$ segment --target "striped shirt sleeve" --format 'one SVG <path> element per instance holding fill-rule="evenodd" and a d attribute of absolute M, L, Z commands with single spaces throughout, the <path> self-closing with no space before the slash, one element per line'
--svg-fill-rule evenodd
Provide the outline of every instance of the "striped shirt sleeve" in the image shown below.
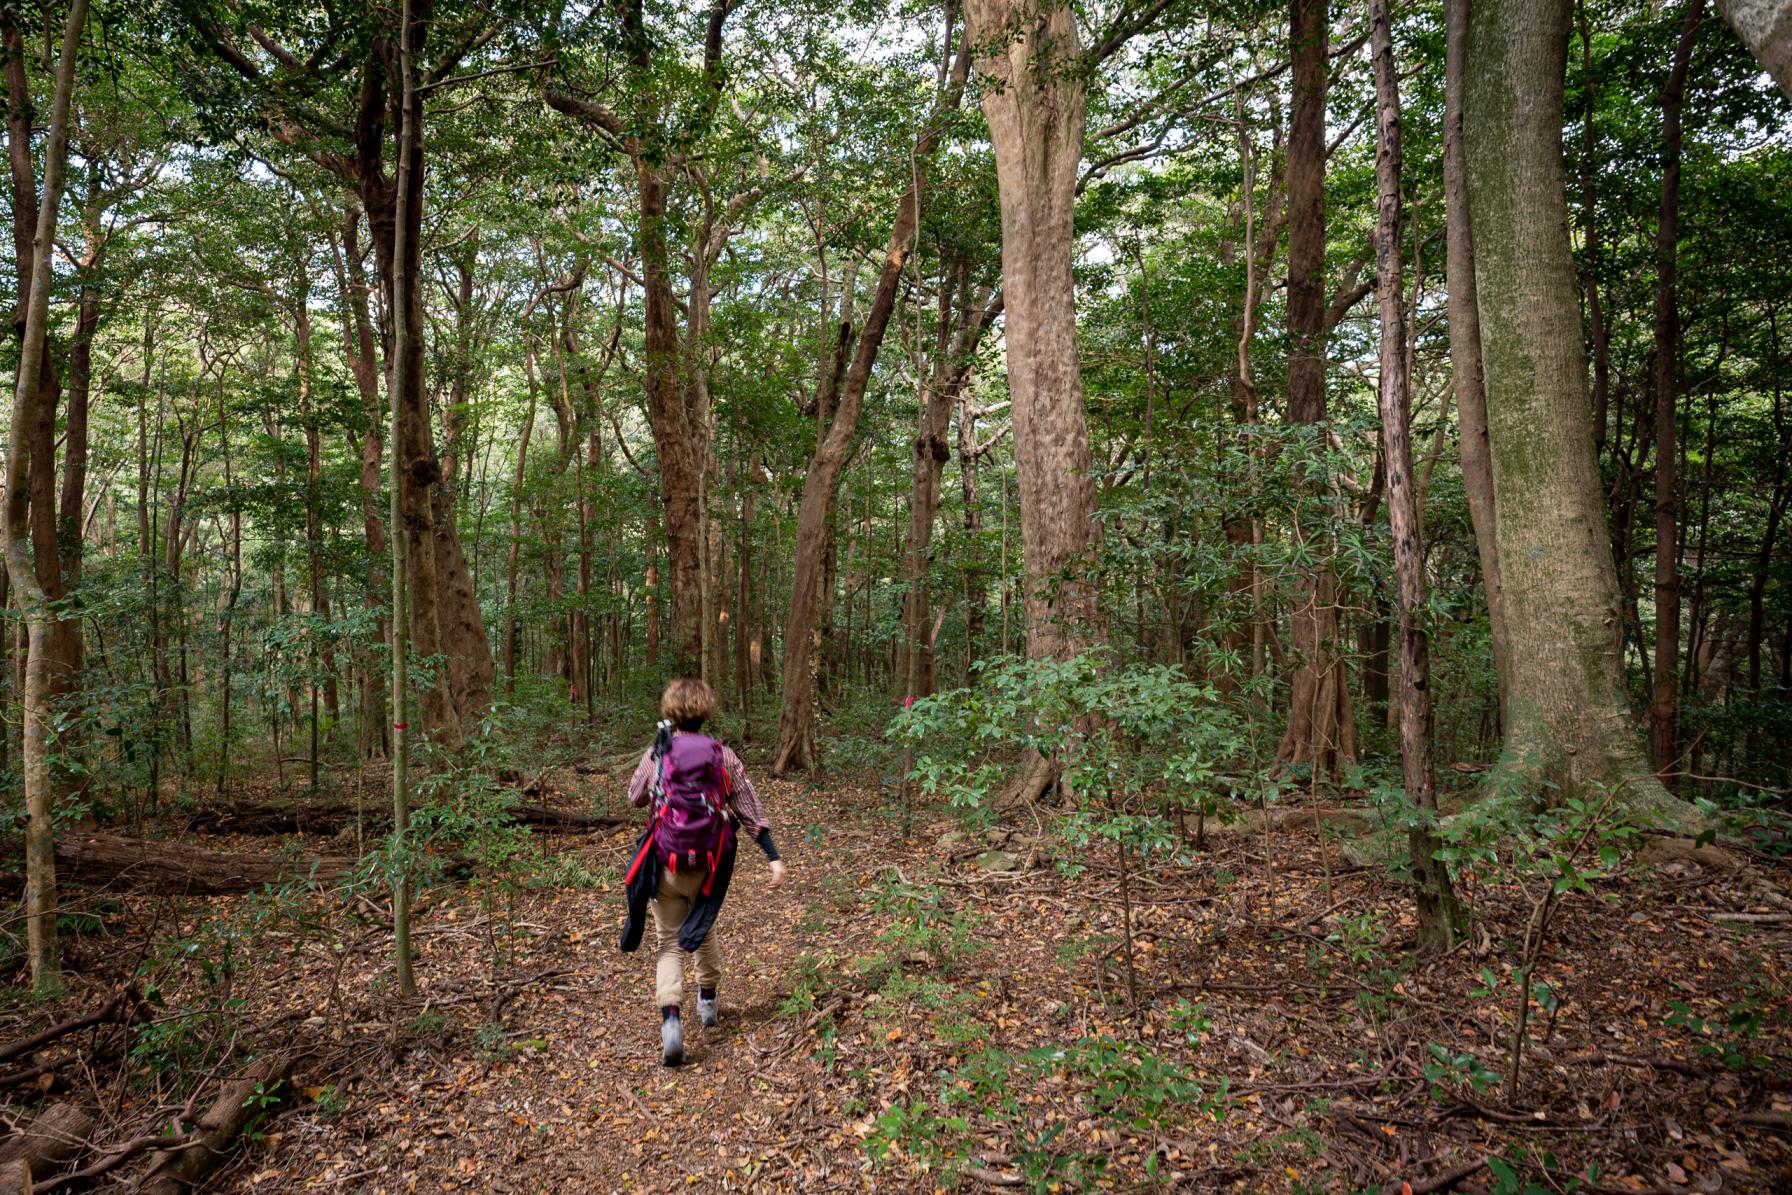
<path fill-rule="evenodd" d="M 654 769 L 651 747 L 643 755 L 629 783 L 628 790 L 629 805 L 637 807 L 645 806 L 648 802 L 650 782 Z"/>
<path fill-rule="evenodd" d="M 740 759 L 731 748 L 723 747 L 723 764 L 732 786 L 731 804 L 740 821 L 743 829 L 749 837 L 757 837 L 761 831 L 769 829 L 770 825 L 757 792 Z"/>

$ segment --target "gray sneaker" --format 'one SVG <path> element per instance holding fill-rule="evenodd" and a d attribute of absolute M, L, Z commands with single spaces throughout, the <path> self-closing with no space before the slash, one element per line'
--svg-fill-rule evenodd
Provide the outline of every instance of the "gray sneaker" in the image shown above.
<path fill-rule="evenodd" d="M 706 998 L 699 994 L 697 1008 L 701 1025 L 706 1028 L 712 1028 L 717 1025 L 719 1017 L 719 996 Z"/>
<path fill-rule="evenodd" d="M 670 1068 L 682 1065 L 684 1058 L 682 1027 L 681 1019 L 677 1017 L 668 1017 L 662 1021 L 662 1064 Z"/>

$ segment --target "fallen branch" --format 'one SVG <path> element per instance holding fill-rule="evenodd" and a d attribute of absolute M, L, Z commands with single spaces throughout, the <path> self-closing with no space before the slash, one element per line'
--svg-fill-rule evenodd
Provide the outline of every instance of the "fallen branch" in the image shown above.
<path fill-rule="evenodd" d="M 39 1177 L 76 1161 L 89 1146 L 88 1136 L 95 1124 L 92 1116 L 72 1104 L 58 1103 L 47 1108 L 19 1133 L 0 1145 L 0 1195 L 44 1189 Z"/>
<path fill-rule="evenodd" d="M 347 804 L 257 803 L 234 801 L 205 805 L 188 818 L 189 829 L 259 836 L 291 834 L 334 835 L 355 822 L 358 810 Z M 573 832 L 612 828 L 629 824 L 630 819 L 533 804 L 513 806 L 509 820 L 548 832 L 564 831 Z M 389 826 L 389 814 L 375 806 L 358 812 L 365 826 L 377 833 Z"/>
<path fill-rule="evenodd" d="M 82 1029 L 115 1020 L 128 995 L 134 1011 L 137 999 L 136 992 L 126 989 L 114 994 L 94 1010 L 49 1027 L 36 1034 L 0 1047 L 0 1064 L 30 1054 L 59 1038 Z"/>
<path fill-rule="evenodd" d="M 963 1169 L 962 1174 L 990 1186 L 1003 1187 L 1016 1187 L 1025 1185 L 1026 1181 L 1025 1177 L 1018 1173 L 1005 1173 L 981 1167 L 969 1166 Z"/>
<path fill-rule="evenodd" d="M 1736 1114 L 1733 1119 L 1741 1123 L 1784 1133 L 1792 1133 L 1792 1113 L 1770 1111 L 1749 1111 Z"/>
<path fill-rule="evenodd" d="M 344 878 L 354 865 L 351 859 L 338 856 L 284 856 L 210 851 L 181 842 L 144 840 L 95 833 L 65 835 L 55 844 L 58 879 L 94 886 L 122 886 L 168 894 L 217 895 L 246 893 L 267 886 L 303 881 L 328 882 Z"/>
<path fill-rule="evenodd" d="M 1474 1162 L 1460 1166 L 1415 1183 L 1396 1180 L 1385 1185 L 1382 1189 L 1382 1195 L 1425 1195 L 1448 1190 L 1487 1167 L 1487 1159 L 1483 1158 Z"/>
<path fill-rule="evenodd" d="M 1604 1053 L 1599 1053 L 1584 1059 L 1571 1059 L 1576 1062 L 1603 1063 L 1668 1071 L 1694 1078 L 1708 1078 L 1714 1073 L 1708 1068 L 1675 1059 Z"/>
<path fill-rule="evenodd" d="M 70 1172 L 48 1182 L 33 1184 L 33 1195 L 50 1195 L 86 1184 L 111 1172 L 142 1153 L 154 1148 L 173 1149 L 183 1146 L 193 1139 L 191 1131 L 171 1134 L 144 1134 L 107 1147 L 96 1161 L 81 1169 Z"/>
<path fill-rule="evenodd" d="M 256 1060 L 242 1076 L 225 1084 L 219 1096 L 179 1147 L 163 1150 L 137 1188 L 144 1195 L 185 1195 L 221 1161 L 231 1141 L 270 1107 L 281 1102 L 292 1062 L 286 1055 L 270 1055 Z"/>
<path fill-rule="evenodd" d="M 1712 910 L 1697 910 L 1715 921 L 1760 924 L 1782 924 L 1792 922 L 1792 912 L 1768 913 L 1724 912 Z"/>

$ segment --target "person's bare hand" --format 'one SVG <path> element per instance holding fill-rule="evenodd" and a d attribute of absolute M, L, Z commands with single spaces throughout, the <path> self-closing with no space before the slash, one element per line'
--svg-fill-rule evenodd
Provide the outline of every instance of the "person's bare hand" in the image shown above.
<path fill-rule="evenodd" d="M 782 860 L 774 860 L 769 863 L 771 876 L 768 886 L 770 890 L 776 890 L 784 884 L 786 879 L 786 870 Z"/>

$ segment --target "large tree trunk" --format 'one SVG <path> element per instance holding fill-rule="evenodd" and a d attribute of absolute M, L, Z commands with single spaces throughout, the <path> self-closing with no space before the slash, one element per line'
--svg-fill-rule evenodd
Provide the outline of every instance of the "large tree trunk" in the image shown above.
<path fill-rule="evenodd" d="M 32 243 L 31 269 L 19 294 L 24 317 L 7 446 L 3 518 L 5 564 L 27 626 L 28 654 L 22 706 L 23 733 L 21 771 L 27 815 L 25 915 L 32 986 L 39 994 L 53 994 L 62 988 L 55 867 L 54 795 L 50 765 L 53 733 L 51 670 L 55 621 L 37 573 L 31 516 L 33 456 L 32 430 L 41 420 L 48 393 L 40 383 L 45 363 L 56 218 L 62 197 L 77 52 L 86 17 L 87 0 L 72 0 L 63 36 L 44 158 L 44 178 Z M 20 38 L 10 18 L 6 25 L 7 71 L 14 69 L 12 51 Z M 43 456 L 35 464 L 40 471 L 53 469 L 53 458 Z"/>
<path fill-rule="evenodd" d="M 1289 333 L 1287 416 L 1292 424 L 1320 424 L 1327 418 L 1325 367 L 1327 321 L 1324 279 L 1326 220 L 1324 205 L 1325 113 L 1329 24 L 1325 0 L 1292 0 L 1290 11 L 1292 88 L 1287 175 L 1288 203 L 1288 277 L 1287 322 Z M 1339 649 L 1339 586 L 1331 568 L 1321 561 L 1301 578 L 1290 628 L 1295 665 L 1291 680 L 1289 721 L 1277 755 L 1285 763 L 1310 765 L 1316 773 L 1334 773 L 1354 762 L 1357 752 L 1347 674 Z"/>
<path fill-rule="evenodd" d="M 1663 168 L 1656 240 L 1657 282 L 1654 313 L 1655 477 L 1656 547 L 1654 565 L 1656 635 L 1649 719 L 1650 756 L 1654 770 L 1672 790 L 1678 755 L 1678 676 L 1680 664 L 1680 633 L 1679 532 L 1681 499 L 1677 467 L 1678 372 L 1677 347 L 1680 334 L 1676 282 L 1681 151 L 1681 114 L 1687 71 L 1704 7 L 1703 0 L 1689 0 L 1670 72 L 1661 95 Z"/>
<path fill-rule="evenodd" d="M 677 328 L 666 227 L 666 183 L 658 168 L 637 155 L 644 299 L 645 382 L 660 478 L 668 587 L 671 592 L 671 667 L 676 673 L 696 675 L 702 666 L 702 477 L 707 453 L 699 429 L 693 426 L 680 377 L 681 346 Z"/>
<path fill-rule="evenodd" d="M 396 181 L 385 177 L 380 161 L 386 122 L 364 129 L 362 153 L 372 161 L 363 165 L 358 180 L 379 264 L 387 317 L 392 326 L 387 355 L 387 392 L 397 411 L 398 442 L 392 446 L 397 464 L 406 476 L 395 534 L 404 535 L 411 638 L 417 657 L 426 659 L 449 650 L 435 534 L 432 492 L 442 481 L 442 468 L 435 449 L 425 382 L 421 257 L 422 159 L 421 104 L 418 100 L 409 116 L 417 120 L 416 135 L 410 142 L 411 160 Z M 421 714 L 431 735 L 452 747 L 462 742 L 462 718 L 450 686 L 452 669 L 442 669 L 421 694 Z M 390 97 L 390 127 L 398 128 L 404 115 L 400 98 Z M 398 236 L 397 220 L 402 210 L 408 224 Z M 400 204 L 397 182 L 406 182 L 404 202 Z M 395 260 L 395 246 L 404 248 L 405 261 Z M 394 318 L 399 304 L 405 307 L 404 319 Z M 387 45 L 388 58 L 398 57 Z"/>
<path fill-rule="evenodd" d="M 431 530 L 440 592 L 438 618 L 443 645 L 447 655 L 449 691 L 462 725 L 475 725 L 490 705 L 495 677 L 495 666 L 470 568 L 459 532 L 456 509 L 457 473 L 460 450 L 459 422 L 464 416 L 472 350 L 471 334 L 466 325 L 472 306 L 472 274 L 464 260 L 461 264 L 457 318 L 460 353 L 445 419 L 441 481 L 430 490 Z M 419 186 L 414 203 L 421 205 L 421 190 Z"/>
<path fill-rule="evenodd" d="M 1752 52 L 1762 67 L 1792 99 L 1792 3 L 1787 0 L 1717 0 L 1718 10 Z"/>
<path fill-rule="evenodd" d="M 1462 136 L 1462 113 L 1469 0 L 1446 0 L 1446 74 L 1443 166 L 1447 220 L 1447 270 L 1449 349 L 1459 423 L 1459 451 L 1465 492 L 1476 539 L 1488 612 L 1502 726 L 1505 720 L 1508 688 L 1508 635 L 1497 546 L 1497 521 L 1488 426 L 1466 165 Z"/>
<path fill-rule="evenodd" d="M 1464 122 L 1498 521 L 1498 546 L 1509 626 L 1526 628 L 1512 642 L 1507 756 L 1541 780 L 1573 790 L 1591 784 L 1625 784 L 1624 803 L 1635 812 L 1683 825 L 1696 821 L 1694 810 L 1668 793 L 1645 765 L 1623 692 L 1619 636 L 1619 596 L 1593 455 L 1592 423 L 1573 265 L 1568 239 L 1562 151 L 1563 96 L 1570 0 L 1477 0 L 1470 13 Z"/>
<path fill-rule="evenodd" d="M 1090 444 L 1083 395 L 1076 318 L 1074 206 L 1087 113 L 1078 32 L 1072 7 L 1060 0 L 969 0 L 966 6 L 967 31 L 975 45 L 993 52 L 976 60 L 978 73 L 986 82 L 981 98 L 996 164 L 1001 222 L 1006 355 L 1020 512 L 1027 657 L 1033 659 L 1065 660 L 1106 641 L 1094 571 L 1100 546 Z M 1057 778 L 1053 762 L 1031 755 L 1003 793 L 1005 800 L 1028 800 L 1044 792 Z"/>
<path fill-rule="evenodd" d="M 390 635 L 385 602 L 387 583 L 383 562 L 388 554 L 385 522 L 380 512 L 384 443 L 381 430 L 383 403 L 379 389 L 380 368 L 368 300 L 369 291 L 357 236 L 360 212 L 352 207 L 345 212 L 342 227 L 342 257 L 337 278 L 341 292 L 344 343 L 351 374 L 356 382 L 366 427 L 360 446 L 360 477 L 364 542 L 368 553 L 364 607 L 375 612 L 379 636 L 383 641 Z M 360 749 L 362 758 L 384 757 L 388 747 L 385 670 L 371 666 L 363 668 Z"/>
<path fill-rule="evenodd" d="M 1376 94 L 1377 150 L 1375 164 L 1378 197 L 1375 236 L 1380 333 L 1378 405 L 1386 476 L 1386 495 L 1397 578 L 1400 676 L 1399 726 L 1405 798 L 1418 812 L 1410 821 L 1409 853 L 1417 899 L 1419 948 L 1434 951 L 1448 948 L 1462 918 L 1445 865 L 1438 857 L 1439 842 L 1434 823 L 1437 807 L 1433 768 L 1428 635 L 1423 619 L 1427 585 L 1410 435 L 1410 388 L 1402 291 L 1401 220 L 1401 114 L 1387 0 L 1369 0 L 1370 38 Z"/>
<path fill-rule="evenodd" d="M 965 17 L 973 43 L 998 52 L 977 60 L 977 72 L 987 82 L 981 98 L 996 163 L 1001 221 L 1006 352 L 1020 509 L 1028 656 L 1033 659 L 1066 659 L 1105 639 L 1093 574 L 1099 534 L 1077 335 L 1074 259 L 1074 208 L 1086 113 L 1078 33 L 1071 5 L 1053 0 L 968 0 Z"/>

